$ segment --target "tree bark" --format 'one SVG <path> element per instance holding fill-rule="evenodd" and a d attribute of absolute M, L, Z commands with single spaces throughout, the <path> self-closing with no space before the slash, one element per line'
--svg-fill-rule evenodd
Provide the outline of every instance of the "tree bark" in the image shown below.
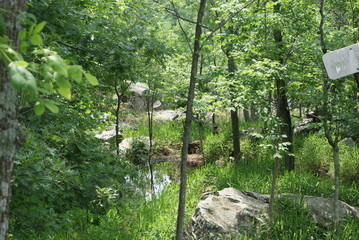
<path fill-rule="evenodd" d="M 152 163 L 153 147 L 153 117 L 154 105 L 153 107 L 154 101 L 153 93 L 151 90 L 152 86 L 150 81 L 148 81 L 149 91 L 149 95 L 147 99 L 147 105 L 148 125 L 149 143 L 148 160 L 148 164 L 150 176 L 151 197 L 151 199 L 154 192 L 154 179 Z"/>
<path fill-rule="evenodd" d="M 233 110 L 231 110 L 231 118 L 232 128 L 233 148 L 234 158 L 236 162 L 238 162 L 240 158 L 240 139 L 239 124 L 238 109 L 236 108 Z M 230 49 L 233 47 L 228 47 L 226 54 L 227 54 L 228 67 L 229 75 L 230 77 L 234 77 L 234 73 L 236 72 L 236 67 L 234 59 L 232 55 L 231 54 Z"/>
<path fill-rule="evenodd" d="M 250 120 L 250 115 L 248 110 L 247 109 L 243 109 L 243 113 L 244 119 L 245 122 L 249 122 Z"/>
<path fill-rule="evenodd" d="M 234 160 L 237 162 L 239 162 L 241 156 L 240 147 L 240 138 L 239 125 L 238 110 L 231 110 L 231 120 L 232 126 L 233 144 L 233 148 Z"/>
<path fill-rule="evenodd" d="M 11 174 L 13 166 L 13 161 L 15 157 L 16 148 L 21 146 L 23 143 L 22 138 L 19 134 L 21 133 L 17 118 L 17 91 L 11 86 L 8 74 L 7 73 L 6 66 L 0 61 L 0 240 L 5 240 L 8 232 L 8 221 L 10 208 L 11 192 Z M 4 18 L 6 25 L 6 34 L 11 41 L 10 44 L 16 48 L 18 45 L 17 36 L 19 31 L 19 27 L 17 23 L 17 16 L 19 12 L 24 10 L 26 5 L 26 0 L 4 0 L 0 2 L 0 8 L 5 10 L 4 13 Z"/>
<path fill-rule="evenodd" d="M 289 154 L 284 154 L 285 168 L 289 171 L 294 170 L 293 142 L 293 133 L 290 112 L 288 104 L 287 96 L 286 91 L 286 83 L 280 76 L 275 79 L 277 99 L 277 109 L 276 116 L 282 120 L 283 124 L 280 129 L 280 132 L 282 136 L 282 142 L 289 142 L 288 150 Z M 280 50 L 283 46 L 282 32 L 278 29 L 274 29 L 274 40 L 278 48 Z M 274 13 L 279 13 L 281 6 L 279 2 L 274 5 Z M 284 61 L 281 52 L 276 59 L 283 65 Z"/>
<path fill-rule="evenodd" d="M 192 108 L 193 104 L 195 87 L 196 79 L 198 68 L 200 45 L 200 40 L 202 33 L 201 25 L 204 14 L 206 4 L 207 0 L 201 0 L 197 16 L 196 27 L 193 52 L 192 59 L 192 64 L 191 68 L 190 83 L 188 93 L 185 123 L 184 127 L 183 142 L 181 157 L 181 171 L 180 189 L 178 211 L 177 223 L 176 232 L 176 240 L 183 240 L 184 228 L 185 207 L 186 197 L 187 177 L 186 162 L 187 164 L 188 150 L 190 132 L 192 120 Z"/>

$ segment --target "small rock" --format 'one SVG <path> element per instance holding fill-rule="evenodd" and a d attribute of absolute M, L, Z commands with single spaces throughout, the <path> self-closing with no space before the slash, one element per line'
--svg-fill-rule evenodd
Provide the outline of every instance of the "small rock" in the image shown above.
<path fill-rule="evenodd" d="M 201 149 L 201 145 L 200 141 L 193 141 L 189 143 L 188 150 L 188 154 L 194 154 L 199 153 Z"/>
<path fill-rule="evenodd" d="M 346 138 L 342 140 L 343 143 L 348 146 L 356 146 L 356 145 L 355 141 L 351 138 Z"/>
<path fill-rule="evenodd" d="M 126 153 L 127 150 L 132 148 L 132 143 L 136 141 L 143 142 L 147 148 L 149 148 L 150 142 L 149 137 L 145 137 L 141 136 L 143 137 L 131 137 L 123 139 L 123 141 L 119 144 L 118 148 L 124 153 Z M 153 145 L 155 144 L 153 141 Z"/>

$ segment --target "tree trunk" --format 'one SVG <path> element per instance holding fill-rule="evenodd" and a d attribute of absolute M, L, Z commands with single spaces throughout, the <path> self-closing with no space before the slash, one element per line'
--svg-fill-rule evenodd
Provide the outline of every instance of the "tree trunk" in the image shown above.
<path fill-rule="evenodd" d="M 148 84 L 149 88 L 149 92 L 150 96 L 148 96 L 147 101 L 147 105 L 148 123 L 149 143 L 148 161 L 148 165 L 150 174 L 150 179 L 151 195 L 151 199 L 154 192 L 154 180 L 152 163 L 153 147 L 153 117 L 154 105 L 153 107 L 154 99 L 153 94 L 151 91 L 151 85 L 149 80 Z"/>
<path fill-rule="evenodd" d="M 332 145 L 333 156 L 334 164 L 335 175 L 334 180 L 334 185 L 333 204 L 334 218 L 333 222 L 335 231 L 339 230 L 338 229 L 339 219 L 339 210 L 338 206 L 339 202 L 339 192 L 340 184 L 339 180 L 340 172 L 340 159 L 338 142 L 335 141 L 335 144 Z"/>
<path fill-rule="evenodd" d="M 206 0 L 201 0 L 198 12 L 197 18 L 195 35 L 194 44 L 194 49 L 192 57 L 192 63 L 190 79 L 190 83 L 188 93 L 188 97 L 185 122 L 184 128 L 183 141 L 182 151 L 181 156 L 181 173 L 180 188 L 179 199 L 178 212 L 176 232 L 176 240 L 183 240 L 184 228 L 185 207 L 186 197 L 187 177 L 186 166 L 188 154 L 188 147 L 189 143 L 190 131 L 192 120 L 192 109 L 194 97 L 196 79 L 198 68 L 200 45 L 200 40 L 202 33 L 201 25 L 205 9 L 206 4 Z"/>
<path fill-rule="evenodd" d="M 8 220 L 10 207 L 11 193 L 11 174 L 13 166 L 13 162 L 15 155 L 17 146 L 20 147 L 22 142 L 20 139 L 19 135 L 21 131 L 18 124 L 17 115 L 17 93 L 10 83 L 6 68 L 2 62 L 0 62 L 0 188 L 0 240 L 6 239 L 8 228 Z M 0 2 L 0 9 L 4 9 L 4 19 L 7 27 L 6 32 L 7 35 L 12 42 L 11 43 L 15 48 L 17 45 L 18 25 L 16 24 L 17 20 L 17 14 L 25 9 L 26 4 L 25 0 L 4 0 Z"/>
<path fill-rule="evenodd" d="M 237 162 L 239 162 L 241 153 L 240 152 L 240 138 L 239 125 L 238 110 L 231 110 L 231 120 L 232 126 L 233 144 L 233 148 L 234 160 Z"/>
<path fill-rule="evenodd" d="M 251 106 L 250 111 L 251 112 L 250 116 L 250 120 L 252 121 L 256 121 L 257 119 L 257 109 L 253 106 Z"/>
<path fill-rule="evenodd" d="M 243 114 L 245 122 L 249 122 L 250 121 L 250 117 L 249 112 L 247 109 L 243 109 Z"/>
<path fill-rule="evenodd" d="M 286 91 L 286 83 L 281 77 L 277 77 L 275 81 L 276 86 L 277 102 L 277 109 L 276 116 L 282 120 L 283 124 L 280 129 L 280 132 L 282 136 L 282 142 L 289 142 L 288 150 L 289 154 L 284 154 L 285 168 L 289 171 L 294 170 L 293 142 L 293 133 L 290 112 L 288 104 L 287 96 Z M 278 48 L 280 50 L 283 46 L 282 32 L 278 29 L 274 29 L 274 40 Z M 280 10 L 280 3 L 276 3 L 274 6 L 274 12 L 279 14 Z M 276 59 L 283 65 L 284 61 L 281 52 Z"/>
<path fill-rule="evenodd" d="M 329 128 L 328 123 L 328 119 L 332 119 L 332 117 L 328 110 L 329 106 L 329 85 L 327 80 L 327 76 L 323 66 L 323 84 L 322 88 L 324 96 L 323 111 L 324 118 L 323 123 L 324 131 L 328 142 L 332 148 L 332 155 L 334 162 L 334 168 L 335 172 L 334 181 L 333 207 L 333 225 L 336 235 L 338 231 L 339 217 L 339 211 L 338 207 L 339 199 L 339 193 L 340 181 L 339 183 L 340 175 L 340 159 L 338 141 L 339 143 L 339 133 L 337 128 L 334 133 L 334 140 Z M 324 0 L 320 0 L 320 10 L 321 19 L 319 29 L 320 39 L 322 51 L 323 55 L 327 53 L 327 48 L 325 43 L 324 34 L 324 20 L 325 16 L 324 11 Z"/>
<path fill-rule="evenodd" d="M 121 96 L 118 90 L 118 82 L 116 78 L 114 88 L 117 98 L 117 104 L 115 112 L 116 116 L 116 124 L 115 128 L 116 136 L 116 151 L 118 157 L 120 154 L 119 146 L 120 142 L 119 129 L 119 114 L 121 102 Z"/>
<path fill-rule="evenodd" d="M 236 162 L 238 162 L 240 158 L 240 141 L 239 122 L 238 111 L 236 107 L 234 110 L 231 110 L 231 118 L 232 128 L 233 146 L 234 158 Z M 230 73 L 229 77 L 234 77 L 234 73 L 236 72 L 236 67 L 235 62 L 233 56 L 231 56 L 231 54 L 230 49 L 233 47 L 228 47 L 227 51 L 228 69 L 229 73 Z"/>
<path fill-rule="evenodd" d="M 269 207 L 268 213 L 271 226 L 273 225 L 274 221 L 273 212 L 273 208 L 275 196 L 276 188 L 276 182 L 279 174 L 280 166 L 280 158 L 276 157 L 275 158 L 275 162 L 273 171 L 271 188 L 270 192 Z"/>

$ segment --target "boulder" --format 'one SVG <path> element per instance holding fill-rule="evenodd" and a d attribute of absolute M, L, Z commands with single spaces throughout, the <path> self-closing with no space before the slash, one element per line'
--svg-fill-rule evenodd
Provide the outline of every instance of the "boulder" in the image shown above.
<path fill-rule="evenodd" d="M 346 145 L 349 146 L 356 146 L 356 142 L 352 139 L 354 138 L 345 138 L 341 141 Z"/>
<path fill-rule="evenodd" d="M 107 130 L 103 132 L 99 133 L 95 135 L 95 138 L 105 141 L 109 141 L 110 139 L 115 137 L 116 135 L 116 130 L 114 125 L 112 128 L 112 129 Z M 122 130 L 124 128 L 129 127 L 135 130 L 137 130 L 137 126 L 136 125 L 132 125 L 122 122 L 121 122 L 117 125 L 119 126 L 119 130 Z M 122 137 L 121 133 L 119 133 L 121 138 L 123 138 Z"/>
<path fill-rule="evenodd" d="M 107 141 L 112 138 L 116 136 L 116 130 L 114 129 L 110 130 L 108 130 L 101 133 L 95 135 L 96 138 L 104 141 Z"/>
<path fill-rule="evenodd" d="M 229 239 L 242 236 L 246 234 L 254 233 L 259 230 L 258 225 L 262 226 L 267 224 L 267 211 L 269 203 L 269 195 L 261 194 L 248 191 L 240 191 L 233 188 L 227 188 L 217 192 L 213 195 L 209 195 L 197 205 L 195 212 L 187 226 L 185 235 L 187 239 Z M 278 198 L 289 197 L 299 202 L 303 199 L 313 218 L 319 226 L 327 226 L 331 223 L 333 218 L 332 209 L 333 200 L 325 198 L 310 196 L 304 196 L 293 194 L 282 194 L 277 196 Z M 341 220 L 348 215 L 359 219 L 359 209 L 351 206 L 341 201 L 339 207 L 339 216 Z"/>
<path fill-rule="evenodd" d="M 326 198 L 313 196 L 309 196 L 305 195 L 305 196 L 294 194 L 281 194 L 280 197 L 287 197 L 299 202 L 303 199 L 304 201 L 304 205 L 309 209 L 310 213 L 314 220 L 319 226 L 324 227 L 329 227 L 333 222 L 333 198 Z M 341 221 L 347 216 L 355 218 L 359 218 L 359 208 L 351 206 L 345 202 L 339 201 L 339 221 Z"/>
<path fill-rule="evenodd" d="M 294 134 L 301 134 L 310 133 L 318 130 L 318 128 L 312 123 L 317 123 L 311 118 L 305 118 L 295 124 L 294 129 Z"/>
<path fill-rule="evenodd" d="M 201 142 L 198 140 L 194 141 L 193 141 L 189 143 L 188 148 L 188 154 L 193 154 L 200 153 L 201 151 Z"/>
<path fill-rule="evenodd" d="M 159 111 L 154 113 L 154 120 L 166 122 L 167 121 L 172 121 L 177 118 L 182 116 L 186 116 L 181 111 L 171 110 L 166 110 L 162 111 Z"/>
<path fill-rule="evenodd" d="M 146 84 L 140 83 L 131 83 L 129 89 L 131 93 L 130 98 L 129 96 L 129 101 L 131 108 L 138 110 L 142 110 L 146 109 L 147 106 L 146 93 L 149 89 L 149 88 Z"/>
<path fill-rule="evenodd" d="M 131 137 L 123 139 L 123 141 L 119 144 L 118 148 L 124 153 L 126 153 L 128 149 L 131 149 L 132 147 L 132 143 L 136 141 L 139 142 L 143 142 L 148 150 L 149 148 L 150 142 L 149 137 L 145 137 L 144 136 L 140 137 Z M 153 145 L 155 144 L 153 141 Z"/>

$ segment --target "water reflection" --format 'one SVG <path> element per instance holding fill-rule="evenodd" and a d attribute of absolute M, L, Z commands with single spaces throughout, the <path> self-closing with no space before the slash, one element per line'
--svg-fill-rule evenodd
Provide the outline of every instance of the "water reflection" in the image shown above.
<path fill-rule="evenodd" d="M 154 198 L 158 198 L 161 194 L 165 187 L 171 183 L 171 181 L 170 176 L 158 171 L 153 171 L 153 190 L 151 190 L 150 181 L 151 183 L 151 177 L 149 172 L 148 171 L 141 170 L 138 174 L 137 178 L 133 179 L 129 176 L 125 176 L 126 183 L 131 185 L 135 188 L 136 192 L 143 196 L 144 197 L 146 201 L 150 201 Z"/>

